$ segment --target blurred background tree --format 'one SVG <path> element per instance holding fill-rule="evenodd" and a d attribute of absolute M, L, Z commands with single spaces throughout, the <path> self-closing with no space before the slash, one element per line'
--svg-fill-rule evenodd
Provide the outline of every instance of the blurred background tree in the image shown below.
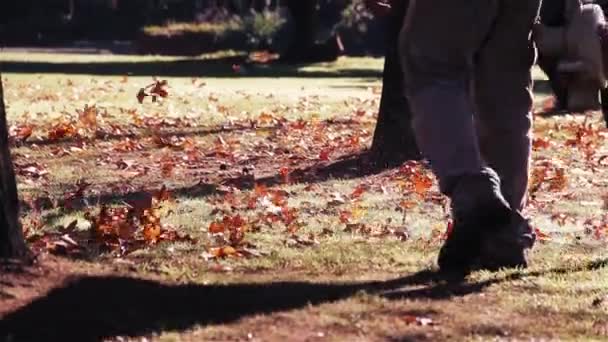
<path fill-rule="evenodd" d="M 4 46 L 51 46 L 71 44 L 83 41 L 130 41 L 136 47 L 134 52 L 145 53 L 194 54 L 224 49 L 245 50 L 266 49 L 283 53 L 285 61 L 302 62 L 320 60 L 330 60 L 342 53 L 341 41 L 349 54 L 382 53 L 383 43 L 369 37 L 382 31 L 382 22 L 373 21 L 360 0 L 44 0 L 4 1 L 0 8 L 0 39 Z M 160 47 L 170 38 L 179 42 Z"/>

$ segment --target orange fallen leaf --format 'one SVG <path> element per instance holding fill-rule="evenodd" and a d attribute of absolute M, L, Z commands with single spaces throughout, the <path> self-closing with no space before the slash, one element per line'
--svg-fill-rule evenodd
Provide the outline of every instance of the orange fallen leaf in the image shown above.
<path fill-rule="evenodd" d="M 170 201 L 171 199 L 171 193 L 166 186 L 167 185 L 163 185 L 159 191 L 154 195 L 155 199 L 159 202 L 166 201 Z"/>
<path fill-rule="evenodd" d="M 163 241 L 179 242 L 183 242 L 196 243 L 197 239 L 187 234 L 182 234 L 178 233 L 175 229 L 163 229 L 159 238 Z"/>
<path fill-rule="evenodd" d="M 150 94 L 165 98 L 166 97 L 168 96 L 168 92 L 165 88 L 168 84 L 169 83 L 165 80 L 157 80 L 154 84 L 152 88 L 149 92 Z"/>
<path fill-rule="evenodd" d="M 341 211 L 339 217 L 340 222 L 346 224 L 350 223 L 351 213 L 347 211 Z"/>
<path fill-rule="evenodd" d="M 98 110 L 95 105 L 91 106 L 85 105 L 84 110 L 77 110 L 79 117 L 79 122 L 85 127 L 89 129 L 93 129 L 93 130 L 97 129 L 97 120 Z"/>
<path fill-rule="evenodd" d="M 363 193 L 367 190 L 368 187 L 367 186 L 363 184 L 359 184 L 353 191 L 350 196 L 352 200 L 353 199 L 357 199 L 361 197 Z"/>
<path fill-rule="evenodd" d="M 565 169 L 563 168 L 557 168 L 555 171 L 555 176 L 550 179 L 550 185 L 549 190 L 552 191 L 559 191 L 564 190 L 567 186 L 567 178 L 565 174 Z"/>
<path fill-rule="evenodd" d="M 543 232 L 538 228 L 535 228 L 535 230 L 536 238 L 541 241 L 547 241 L 551 240 L 551 236 Z"/>
<path fill-rule="evenodd" d="M 145 97 L 150 96 L 152 97 L 152 102 L 156 102 L 157 97 L 161 97 L 164 98 L 168 96 L 168 92 L 165 88 L 168 84 L 167 80 L 156 80 L 155 82 L 139 90 L 136 96 L 137 99 L 140 104 L 144 101 Z"/>
<path fill-rule="evenodd" d="M 161 221 L 159 209 L 152 207 L 145 210 L 141 218 L 143 226 L 143 233 L 144 239 L 147 243 L 152 244 L 156 244 L 159 240 L 162 231 L 161 226 Z"/>
<path fill-rule="evenodd" d="M 328 161 L 330 160 L 330 156 L 331 150 L 326 148 L 326 149 L 321 150 L 321 151 L 318 158 L 322 161 Z"/>
<path fill-rule="evenodd" d="M 217 258 L 219 259 L 228 257 L 239 256 L 238 252 L 234 247 L 230 246 L 225 246 L 223 247 L 219 247 L 211 248 L 209 252 L 209 253 L 212 257 Z"/>
<path fill-rule="evenodd" d="M 433 183 L 433 179 L 429 176 L 425 174 L 417 173 L 419 174 L 416 174 L 413 181 L 414 183 L 414 191 L 419 195 L 423 195 L 432 187 Z"/>
<path fill-rule="evenodd" d="M 172 174 L 175 167 L 175 163 L 169 155 L 167 155 L 162 158 L 160 162 L 161 166 L 161 172 L 163 176 L 164 177 L 168 177 Z"/>
<path fill-rule="evenodd" d="M 285 225 L 289 226 L 297 220 L 298 216 L 298 212 L 297 208 L 287 208 L 287 206 L 283 206 L 281 209 L 281 217 Z"/>
<path fill-rule="evenodd" d="M 255 183 L 257 184 L 254 185 L 254 193 L 255 197 L 260 197 L 264 196 L 268 194 L 268 190 L 266 186 L 267 185 Z"/>
<path fill-rule="evenodd" d="M 570 220 L 572 219 L 569 214 L 563 213 L 555 213 L 557 214 L 553 214 L 551 217 L 552 220 L 558 223 L 558 225 L 563 226 Z"/>
<path fill-rule="evenodd" d="M 267 124 L 271 123 L 275 121 L 275 117 L 271 114 L 265 112 L 263 113 L 262 113 L 258 116 L 257 121 L 260 123 Z"/>
<path fill-rule="evenodd" d="M 225 231 L 225 227 L 223 223 L 219 222 L 212 222 L 209 227 L 209 232 L 213 234 L 223 233 Z"/>
<path fill-rule="evenodd" d="M 349 137 L 347 145 L 349 147 L 354 149 L 359 148 L 360 142 L 360 138 L 358 135 L 354 135 L 350 137 Z"/>
<path fill-rule="evenodd" d="M 76 126 L 69 122 L 61 122 L 51 127 L 48 134 L 48 139 L 52 141 L 56 141 L 61 139 L 74 137 L 78 135 Z"/>
<path fill-rule="evenodd" d="M 24 142 L 33 134 L 34 126 L 29 124 L 24 124 L 26 125 L 12 125 L 9 130 L 9 138 L 12 143 L 22 143 Z"/>
<path fill-rule="evenodd" d="M 279 175 L 280 175 L 283 182 L 284 183 L 289 183 L 290 181 L 290 169 L 287 167 L 281 167 L 279 170 Z"/>
<path fill-rule="evenodd" d="M 544 138 L 535 138 L 533 141 L 533 148 L 538 150 L 539 149 L 544 149 L 550 147 L 550 145 L 551 145 L 549 140 Z"/>
<path fill-rule="evenodd" d="M 149 243 L 154 244 L 158 242 L 161 234 L 161 226 L 158 224 L 149 224 L 144 226 L 143 231 L 143 235 L 145 240 Z"/>
<path fill-rule="evenodd" d="M 278 59 L 278 54 L 271 53 L 268 51 L 260 51 L 258 52 L 254 52 L 249 55 L 249 59 L 254 62 L 262 64 L 264 64 L 268 63 L 273 60 Z"/>
<path fill-rule="evenodd" d="M 400 200 L 399 207 L 403 210 L 408 210 L 414 208 L 416 204 L 415 202 L 408 200 L 402 200 L 401 202 Z"/>

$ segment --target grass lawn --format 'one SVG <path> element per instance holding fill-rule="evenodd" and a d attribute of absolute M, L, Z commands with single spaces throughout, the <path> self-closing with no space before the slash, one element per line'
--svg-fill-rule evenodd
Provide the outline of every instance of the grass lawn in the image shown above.
<path fill-rule="evenodd" d="M 605 252 L 608 230 L 606 203 L 608 142 L 600 113 L 536 117 L 532 190 L 528 211 L 540 236 L 530 269 L 474 273 L 462 284 L 447 283 L 435 276 L 435 259 L 448 223 L 446 199 L 440 195 L 428 169 L 416 162 L 375 174 L 360 173 L 355 166 L 357 158 L 371 143 L 380 93 L 382 59 L 345 57 L 336 62 L 302 67 L 249 65 L 236 53 L 185 59 L 152 57 L 2 53 L 0 57 L 23 214 L 24 230 L 41 263 L 17 271 L 7 264 L 0 275 L 0 340 L 15 340 L 208 341 L 365 341 L 608 340 L 608 270 Z M 168 97 L 139 104 L 135 95 L 156 78 L 168 81 Z M 537 70 L 536 106 L 540 112 L 548 95 L 545 77 Z M 115 208 L 112 214 L 100 214 L 105 207 Z"/>

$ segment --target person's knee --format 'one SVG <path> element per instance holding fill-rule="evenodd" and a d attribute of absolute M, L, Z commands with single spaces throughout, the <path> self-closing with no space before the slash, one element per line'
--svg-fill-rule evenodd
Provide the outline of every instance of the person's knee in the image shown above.
<path fill-rule="evenodd" d="M 463 55 L 462 58 L 456 58 L 454 53 L 448 53 L 440 48 L 431 46 L 426 42 L 420 42 L 420 38 L 413 35 L 408 36 L 402 31 L 399 41 L 399 56 L 402 68 L 407 92 L 410 93 L 425 89 L 430 86 L 467 87 L 472 75 L 472 70 L 471 65 Z"/>
<path fill-rule="evenodd" d="M 497 78 L 489 78 L 486 82 L 482 81 L 478 78 L 474 93 L 476 105 L 476 112 L 477 120 L 482 130 L 487 130 L 492 132 L 492 134 L 502 133 L 507 134 L 519 134 L 524 133 L 530 130 L 532 126 L 532 120 L 533 96 L 531 90 L 531 83 L 529 79 L 529 73 L 525 71 L 520 71 L 518 75 L 510 74 L 506 75 L 502 75 Z"/>
<path fill-rule="evenodd" d="M 518 113 L 512 112 L 499 115 L 479 115 L 477 119 L 478 124 L 481 135 L 489 136 L 495 139 L 502 137 L 506 139 L 523 138 L 528 137 L 532 129 L 532 118 L 530 113 Z"/>

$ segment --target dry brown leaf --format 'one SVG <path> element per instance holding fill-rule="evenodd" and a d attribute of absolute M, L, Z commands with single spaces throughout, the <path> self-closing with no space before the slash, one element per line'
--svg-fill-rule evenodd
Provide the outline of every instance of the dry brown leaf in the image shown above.
<path fill-rule="evenodd" d="M 72 138 L 78 136 L 78 132 L 76 127 L 73 123 L 67 122 L 61 122 L 50 128 L 48 135 L 48 139 L 51 141 L 56 141 L 62 139 L 68 138 Z"/>
<path fill-rule="evenodd" d="M 340 222 L 344 224 L 346 224 L 350 223 L 350 220 L 352 216 L 351 212 L 347 211 L 341 211 L 339 217 Z"/>
<path fill-rule="evenodd" d="M 536 150 L 549 148 L 551 145 L 551 144 L 550 140 L 543 138 L 535 138 L 533 141 L 533 148 Z"/>
<path fill-rule="evenodd" d="M 549 190 L 552 191 L 561 191 L 567 188 L 567 179 L 564 168 L 558 168 L 555 170 L 555 174 L 553 178 L 551 178 Z"/>
<path fill-rule="evenodd" d="M 156 80 L 155 82 L 145 87 L 140 89 L 136 96 L 139 103 L 143 103 L 145 97 L 150 96 L 152 97 L 152 102 L 156 102 L 158 96 L 159 97 L 164 98 L 168 96 L 168 92 L 166 89 L 169 83 L 165 80 Z"/>
<path fill-rule="evenodd" d="M 212 222 L 209 227 L 209 232 L 213 234 L 223 233 L 225 231 L 225 227 L 223 223 L 221 222 Z"/>
<path fill-rule="evenodd" d="M 155 244 L 159 241 L 161 234 L 161 228 L 159 224 L 149 224 L 144 226 L 143 230 L 143 234 L 144 238 L 147 242 L 151 244 Z"/>
<path fill-rule="evenodd" d="M 289 168 L 287 167 L 281 167 L 279 170 L 279 174 L 283 183 L 287 184 L 290 183 L 290 174 L 291 172 Z"/>
<path fill-rule="evenodd" d="M 322 161 L 329 161 L 330 159 L 330 157 L 331 149 L 327 148 L 324 149 L 320 151 L 318 159 Z"/>
<path fill-rule="evenodd" d="M 191 138 L 172 136 L 165 136 L 158 132 L 153 137 L 154 143 L 161 147 L 169 147 L 173 149 L 180 150 L 190 150 L 194 148 L 196 144 Z"/>
<path fill-rule="evenodd" d="M 171 192 L 170 192 L 166 186 L 167 185 L 163 185 L 160 190 L 155 193 L 154 198 L 155 198 L 157 202 L 170 201 L 172 200 Z"/>
<path fill-rule="evenodd" d="M 435 323 L 431 318 L 415 316 L 411 315 L 407 315 L 402 318 L 405 323 L 408 324 L 416 324 L 422 326 L 428 326 L 435 325 Z"/>
<path fill-rule="evenodd" d="M 34 130 L 34 126 L 30 124 L 25 124 L 21 125 L 12 125 L 9 129 L 9 140 L 13 143 L 23 143 L 32 135 Z"/>
<path fill-rule="evenodd" d="M 114 143 L 112 147 L 113 150 L 119 152 L 129 152 L 141 150 L 144 148 L 142 144 L 136 141 L 129 138 L 125 138 L 124 140 Z"/>
<path fill-rule="evenodd" d="M 279 55 L 274 53 L 270 53 L 269 51 L 256 51 L 258 52 L 253 52 L 249 55 L 249 59 L 253 62 L 257 63 L 264 64 L 268 63 L 279 58 Z"/>
<path fill-rule="evenodd" d="M 97 129 L 97 120 L 98 110 L 95 105 L 91 106 L 85 105 L 84 110 L 77 110 L 79 121 L 81 125 L 88 129 L 95 130 Z"/>
<path fill-rule="evenodd" d="M 356 199 L 360 198 L 365 191 L 368 190 L 369 187 L 367 185 L 363 184 L 359 184 L 353 191 L 350 195 L 351 200 L 352 199 Z"/>
<path fill-rule="evenodd" d="M 414 191 L 419 195 L 425 195 L 432 186 L 433 184 L 433 180 L 429 175 L 421 173 L 416 173 L 413 180 L 414 184 Z"/>
<path fill-rule="evenodd" d="M 41 165 L 42 164 L 35 163 L 21 164 L 15 163 L 15 170 L 17 174 L 26 177 L 37 179 L 45 176 L 49 174 L 45 166 Z"/>
<path fill-rule="evenodd" d="M 209 253 L 212 258 L 223 259 L 221 258 L 232 257 L 239 257 L 240 255 L 239 253 L 234 247 L 230 246 L 224 246 L 222 247 L 216 247 L 209 249 Z"/>
<path fill-rule="evenodd" d="M 536 228 L 535 229 L 536 238 L 540 241 L 544 242 L 546 241 L 550 241 L 551 239 L 550 235 L 547 234 L 541 231 L 540 229 Z"/>

